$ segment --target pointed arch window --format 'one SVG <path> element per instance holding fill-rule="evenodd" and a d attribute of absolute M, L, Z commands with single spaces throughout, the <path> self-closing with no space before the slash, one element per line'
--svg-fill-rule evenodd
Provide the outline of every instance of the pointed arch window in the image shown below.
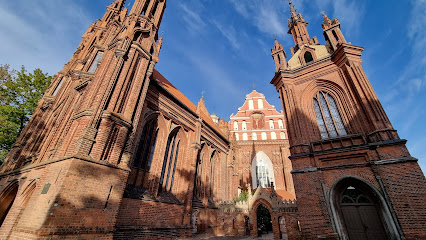
<path fill-rule="evenodd" d="M 256 169 L 256 174 L 257 182 L 258 186 L 262 186 L 264 188 L 270 188 L 271 186 L 270 176 L 269 172 L 269 168 L 267 164 L 262 160 L 261 160 L 257 162 Z"/>
<path fill-rule="evenodd" d="M 267 136 L 266 132 L 262 132 L 261 135 L 262 140 L 267 140 Z"/>
<path fill-rule="evenodd" d="M 215 176 L 214 171 L 215 171 L 214 166 L 214 159 L 216 151 L 214 151 L 211 156 L 210 161 L 210 184 L 209 182 L 210 188 L 210 199 L 213 199 L 214 195 L 214 174 Z"/>
<path fill-rule="evenodd" d="M 157 125 L 157 119 L 152 119 L 146 123 L 143 129 L 142 134 L 133 164 L 133 166 L 144 170 L 149 172 L 151 165 L 155 149 L 158 132 Z"/>
<path fill-rule="evenodd" d="M 277 136 L 275 132 L 271 132 L 271 138 L 272 140 L 276 140 L 277 138 Z"/>
<path fill-rule="evenodd" d="M 320 91 L 314 99 L 313 102 L 314 109 L 322 139 L 333 137 L 342 136 L 347 135 L 343 122 L 335 101 L 333 97 L 329 94 Z"/>
<path fill-rule="evenodd" d="M 243 121 L 242 126 L 242 130 L 247 130 L 247 122 L 245 121 Z"/>
<path fill-rule="evenodd" d="M 103 55 L 103 53 L 101 52 L 99 52 L 96 57 L 92 63 L 91 67 L 89 68 L 89 72 L 91 73 L 95 73 L 97 69 L 101 62 Z"/>
<path fill-rule="evenodd" d="M 56 96 L 60 89 L 61 89 L 64 79 L 65 78 L 62 78 L 59 83 L 56 87 L 53 93 L 52 92 L 52 96 Z"/>
<path fill-rule="evenodd" d="M 180 141 L 177 136 L 179 129 L 176 129 L 170 134 L 167 142 L 165 154 L 160 178 L 159 187 L 159 192 L 167 191 L 171 192 L 172 190 L 177 163 L 179 151 Z"/>

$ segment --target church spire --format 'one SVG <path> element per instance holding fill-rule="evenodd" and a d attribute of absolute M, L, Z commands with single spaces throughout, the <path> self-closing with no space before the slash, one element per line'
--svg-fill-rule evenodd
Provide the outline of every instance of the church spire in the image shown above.
<path fill-rule="evenodd" d="M 290 11 L 292 18 L 297 18 L 297 10 L 293 4 L 291 0 L 289 0 L 290 10 Z"/>
<path fill-rule="evenodd" d="M 301 13 L 297 13 L 297 11 L 294 5 L 291 0 L 289 0 L 290 11 L 291 17 L 288 21 L 289 30 L 288 33 L 293 35 L 293 38 L 295 43 L 294 52 L 297 52 L 304 44 L 311 45 L 318 44 L 316 38 L 312 39 L 309 36 L 307 29 L 308 22 L 305 21 Z"/>

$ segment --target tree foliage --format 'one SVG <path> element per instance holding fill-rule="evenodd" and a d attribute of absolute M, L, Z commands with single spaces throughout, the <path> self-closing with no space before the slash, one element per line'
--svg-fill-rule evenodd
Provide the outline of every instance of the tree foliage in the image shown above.
<path fill-rule="evenodd" d="M 31 74 L 27 72 L 24 66 L 18 71 L 10 69 L 9 65 L 0 65 L 0 163 L 2 163 L 10 149 L 15 142 L 20 133 L 25 126 L 37 106 L 38 102 L 43 95 L 53 78 L 39 69 L 35 69 Z"/>

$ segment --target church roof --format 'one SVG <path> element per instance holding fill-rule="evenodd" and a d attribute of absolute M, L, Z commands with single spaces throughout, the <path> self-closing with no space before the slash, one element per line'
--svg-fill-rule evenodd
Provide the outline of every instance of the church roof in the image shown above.
<path fill-rule="evenodd" d="M 279 199 L 284 200 L 294 200 L 297 198 L 294 195 L 289 192 L 285 190 L 275 190 L 276 193 Z M 271 188 L 263 188 L 270 194 L 271 194 Z"/>
<path fill-rule="evenodd" d="M 155 69 L 154 69 L 152 77 L 162 88 L 174 97 L 183 105 L 193 113 L 191 114 L 197 115 L 197 106 L 192 102 L 181 92 L 172 84 L 159 72 Z M 200 114 L 203 121 L 218 133 L 222 138 L 227 139 L 217 125 L 212 121 L 211 117 L 203 112 L 200 113 Z"/>

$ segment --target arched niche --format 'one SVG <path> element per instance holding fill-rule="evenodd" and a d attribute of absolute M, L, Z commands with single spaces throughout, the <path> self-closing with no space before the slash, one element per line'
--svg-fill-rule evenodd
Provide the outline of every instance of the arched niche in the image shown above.
<path fill-rule="evenodd" d="M 262 151 L 259 151 L 255 156 L 252 161 L 252 184 L 254 189 L 256 189 L 259 185 L 258 186 L 257 171 L 256 173 L 257 168 L 256 167 L 264 164 L 267 166 L 269 174 L 269 181 L 274 183 L 274 187 L 276 188 L 275 179 L 272 162 L 268 156 Z"/>
<path fill-rule="evenodd" d="M 18 192 L 19 185 L 17 181 L 14 181 L 7 187 L 5 189 L 0 195 L 0 228 L 7 216 L 14 202 Z"/>

